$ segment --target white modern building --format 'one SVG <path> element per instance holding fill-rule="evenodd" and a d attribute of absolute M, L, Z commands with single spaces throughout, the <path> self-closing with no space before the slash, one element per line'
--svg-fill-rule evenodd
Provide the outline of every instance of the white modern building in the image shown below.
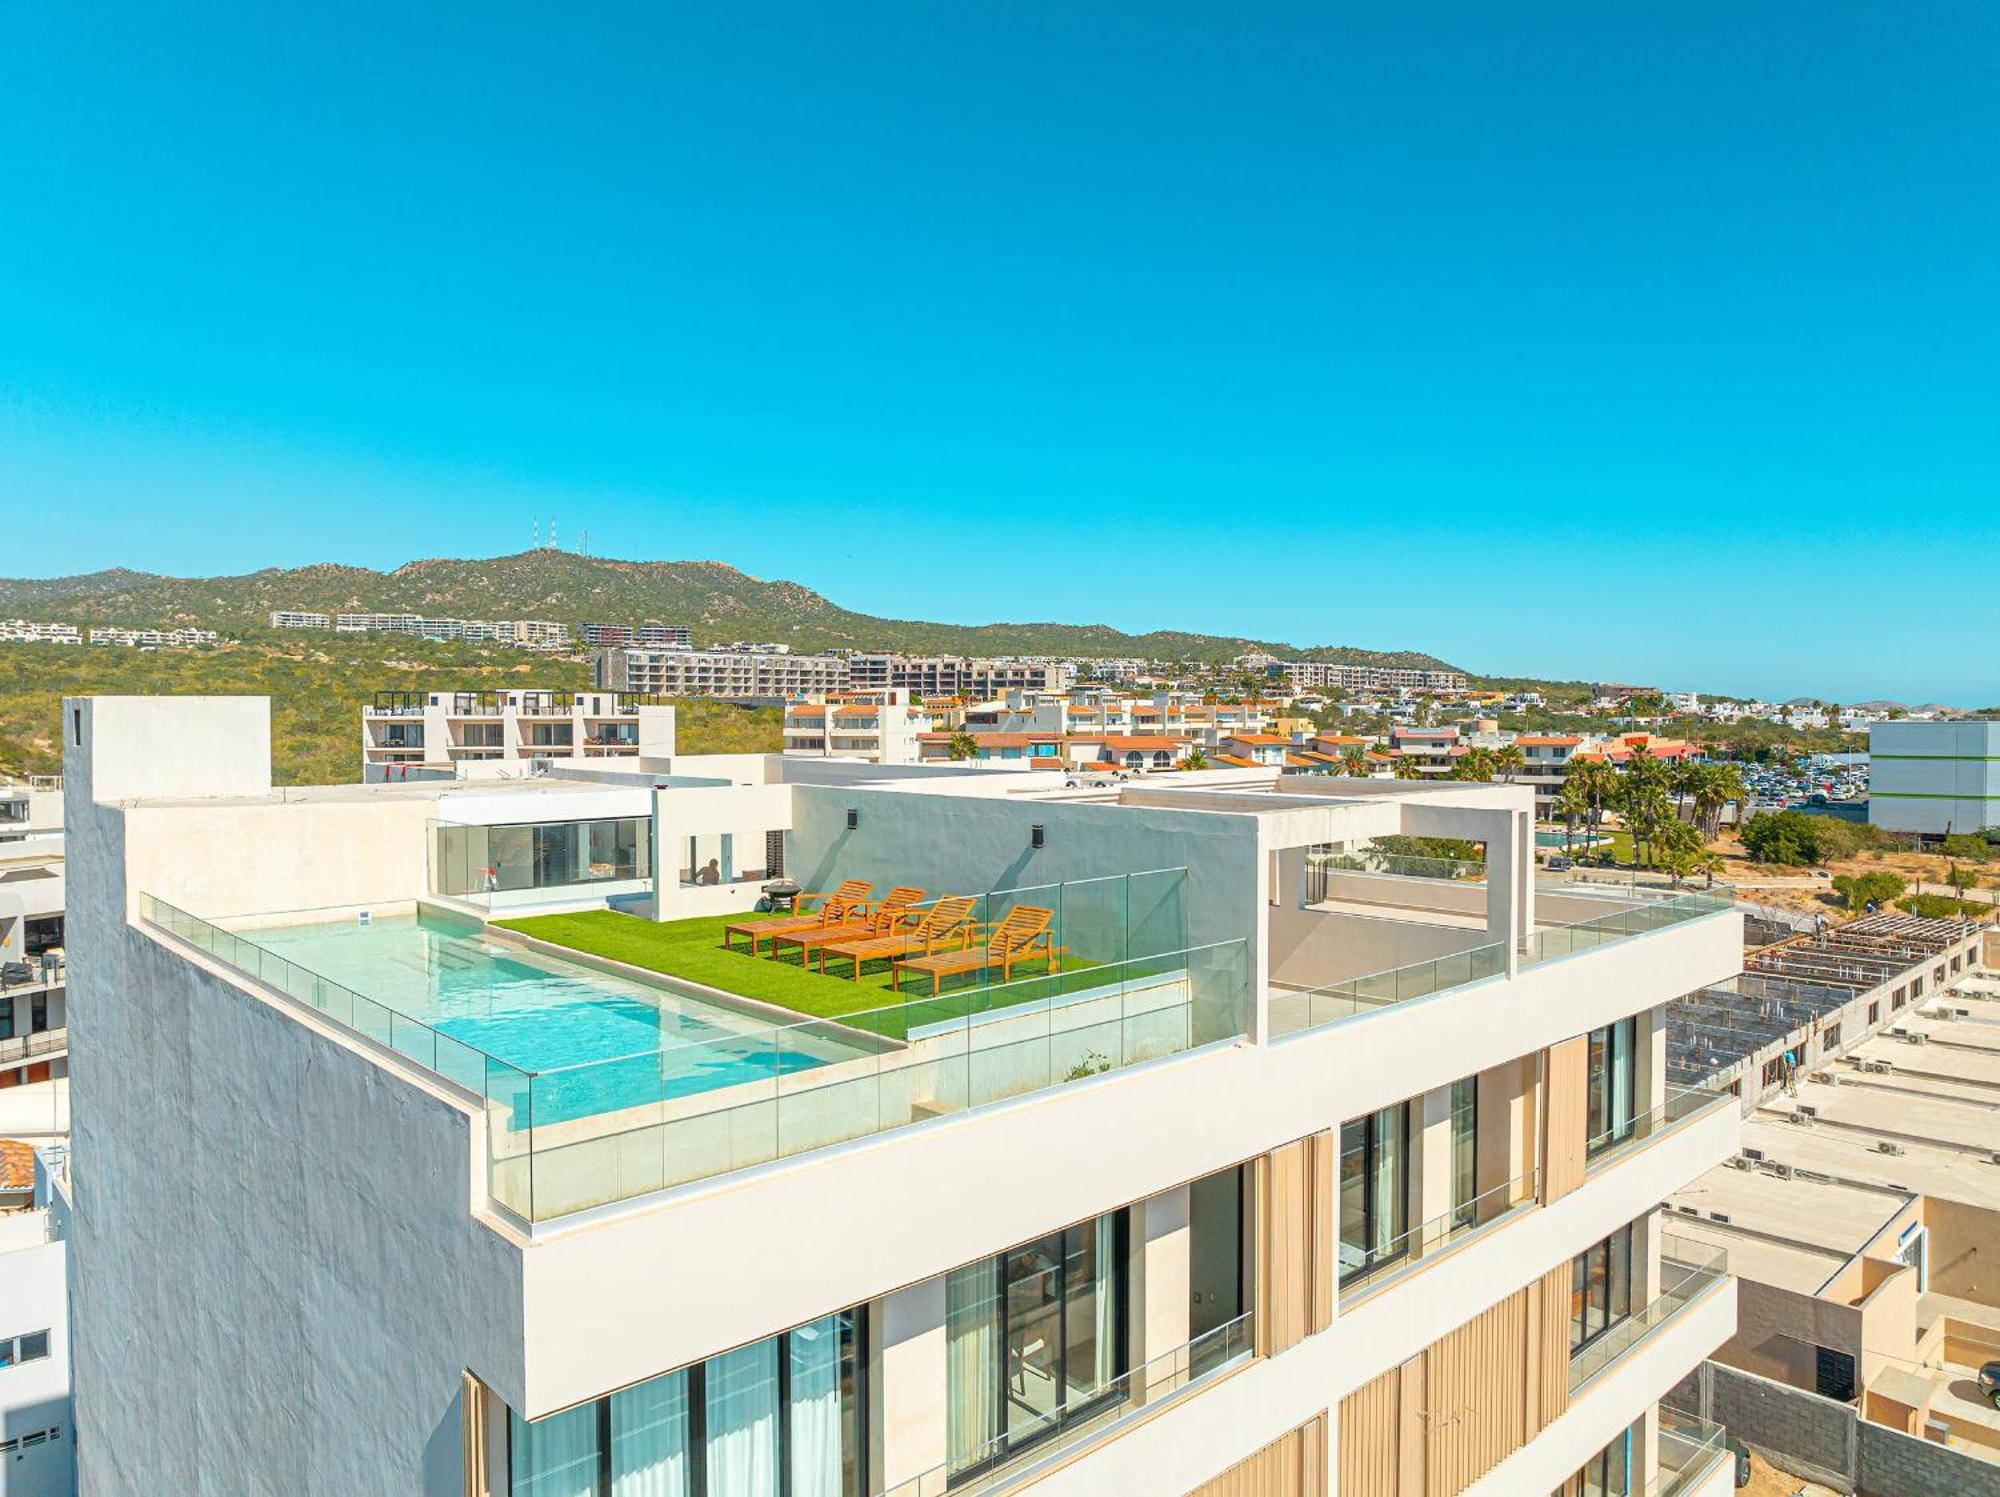
<path fill-rule="evenodd" d="M 920 737 L 931 728 L 931 714 L 906 691 L 894 689 L 833 693 L 820 702 L 787 705 L 783 727 L 783 752 L 793 756 L 854 759 L 877 764 L 916 764 L 920 757 Z"/>
<path fill-rule="evenodd" d="M 0 1096 L 13 1103 L 15 1088 L 59 1081 L 67 1072 L 67 1020 L 65 946 L 66 882 L 60 780 L 52 778 L 32 784 L 0 785 Z M 0 1105 L 0 1132 L 14 1109 Z M 40 1116 L 39 1107 L 23 1115 Z"/>
<path fill-rule="evenodd" d="M 1001 697 L 1012 691 L 1063 692 L 1073 684 L 1077 673 L 1074 663 L 1038 658 L 991 658 L 944 656 L 918 657 L 886 652 L 852 652 L 846 657 L 850 684 L 856 689 L 901 689 L 920 697 L 959 696 L 980 702 Z"/>
<path fill-rule="evenodd" d="M 1883 721 L 1869 728 L 1869 821 L 1885 829 L 1936 837 L 1952 834 L 1974 834 L 2000 825 L 2000 720 L 1977 719 L 1949 721 Z"/>
<path fill-rule="evenodd" d="M 926 1497 L 930 1494 L 1536 1494 L 1588 1490 L 1717 1497 L 1730 1487 L 1720 1431 L 1661 1411 L 1659 1398 L 1734 1333 L 1736 1289 L 1721 1253 L 1677 1238 L 1658 1204 L 1739 1146 L 1734 1099 L 1666 1088 L 1664 1003 L 1738 970 L 1742 927 L 1727 895 L 1539 882 L 1526 787 L 1280 777 L 1271 769 L 1070 791 L 1058 777 L 749 756 L 675 758 L 662 775 L 579 769 L 485 788 L 436 783 L 273 790 L 264 700 L 93 698 L 65 702 L 79 1103 L 73 1153 L 79 1491 L 416 1492 L 432 1497 Z M 806 970 L 768 925 L 760 952 L 678 916 L 752 911 L 754 881 L 703 877 L 723 830 L 807 891 L 867 890 Z M 539 902 L 600 909 L 514 929 L 461 876 L 501 827 Z M 1486 858 L 1437 878 L 1384 874 L 1360 852 L 1387 835 L 1473 840 Z M 870 972 L 848 929 L 898 946 Z"/>
<path fill-rule="evenodd" d="M 36 1150 L 0 1139 L 0 1497 L 72 1497 L 75 1492 L 75 1432 L 71 1403 L 67 1236 L 70 1219 L 64 1177 L 65 1151 L 58 1146 Z"/>
<path fill-rule="evenodd" d="M 548 761 L 666 760 L 675 749 L 675 710 L 670 704 L 622 693 L 484 689 L 468 691 L 380 691 L 362 710 L 361 733 L 363 778 L 398 779 L 418 769 L 444 770 L 456 774 L 506 774 Z"/>
<path fill-rule="evenodd" d="M 665 697 L 711 697 L 738 700 L 799 700 L 849 688 L 848 663 L 831 655 L 800 655 L 776 646 L 697 650 L 678 648 L 622 648 L 599 651 L 596 664 L 597 685 L 609 690 Z"/>

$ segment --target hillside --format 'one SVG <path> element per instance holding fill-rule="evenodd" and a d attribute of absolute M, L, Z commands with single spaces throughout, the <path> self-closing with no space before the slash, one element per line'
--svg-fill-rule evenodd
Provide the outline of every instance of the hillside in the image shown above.
<path fill-rule="evenodd" d="M 884 619 L 848 611 L 797 583 L 758 580 L 718 561 L 630 562 L 541 549 L 485 560 L 434 559 L 411 562 L 390 572 L 326 564 L 215 578 L 174 578 L 119 569 L 66 578 L 0 580 L 0 615 L 84 623 L 208 627 L 236 637 L 269 637 L 268 614 L 274 609 L 402 612 L 487 619 L 542 618 L 570 623 L 648 621 L 687 625 L 700 645 L 747 639 L 783 642 L 801 650 L 846 647 L 985 654 L 1123 656 L 1219 662 L 1254 648 L 1280 655 L 1388 666 L 1449 668 L 1428 654 L 1321 645 L 1303 649 L 1284 643 L 1175 631 L 1130 635 L 1103 625 L 1032 622 L 967 625 Z"/>
<path fill-rule="evenodd" d="M 525 656 L 523 652 L 464 645 L 443 645 L 397 637 L 292 635 L 275 642 L 256 642 L 213 649 L 148 651 L 0 642 L 0 778 L 61 770 L 60 700 L 65 694 L 268 694 L 273 700 L 273 773 L 284 784 L 351 782 L 359 777 L 360 706 L 379 690 L 521 686 L 572 689 L 588 686 L 589 667 L 579 661 Z M 707 701 L 678 704 L 679 745 L 684 752 L 779 752 L 782 745 L 780 712 L 775 708 L 745 709 Z"/>

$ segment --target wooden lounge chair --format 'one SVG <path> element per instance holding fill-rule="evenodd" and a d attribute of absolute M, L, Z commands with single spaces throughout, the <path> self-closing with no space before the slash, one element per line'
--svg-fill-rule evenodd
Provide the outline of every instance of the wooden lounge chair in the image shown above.
<path fill-rule="evenodd" d="M 829 942 L 888 935 L 919 918 L 917 907 L 925 898 L 925 890 L 912 886 L 896 886 L 876 905 L 860 904 L 853 906 L 850 918 L 844 921 L 831 921 L 810 929 L 783 931 L 772 936 L 768 953 L 773 960 L 779 959 L 781 946 L 793 946 L 798 949 L 801 969 L 808 965 L 810 952 Z"/>
<path fill-rule="evenodd" d="M 913 970 L 930 975 L 934 997 L 944 976 L 999 967 L 1003 982 L 1011 980 L 1013 967 L 1025 961 L 1046 960 L 1048 972 L 1055 973 L 1067 948 L 1054 945 L 1049 927 L 1054 913 L 1045 907 L 1015 906 L 1000 923 L 991 926 L 982 946 L 969 941 L 956 949 L 936 951 L 895 961 L 891 984 L 898 992 L 904 972 Z"/>
<path fill-rule="evenodd" d="M 731 936 L 741 934 L 748 938 L 749 955 L 756 956 L 759 939 L 798 930 L 815 929 L 830 923 L 845 924 L 872 891 L 873 885 L 868 880 L 852 879 L 843 881 L 835 891 L 825 894 L 803 893 L 797 897 L 800 904 L 819 898 L 823 903 L 818 911 L 772 920 L 752 920 L 725 925 L 722 943 L 725 950 L 731 949 Z"/>
<path fill-rule="evenodd" d="M 854 935 L 827 941 L 819 946 L 819 966 L 823 973 L 829 956 L 852 960 L 851 979 L 858 982 L 864 962 L 871 960 L 894 960 L 914 953 L 927 955 L 941 950 L 954 942 L 963 945 L 971 928 L 967 920 L 977 905 L 976 897 L 943 897 L 917 921 L 903 929 L 871 935 Z"/>

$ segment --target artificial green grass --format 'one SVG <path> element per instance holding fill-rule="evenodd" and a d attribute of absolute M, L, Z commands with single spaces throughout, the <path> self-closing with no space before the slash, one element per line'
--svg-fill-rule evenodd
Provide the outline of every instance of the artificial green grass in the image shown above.
<path fill-rule="evenodd" d="M 891 970 L 886 962 L 864 972 L 859 982 L 802 969 L 790 948 L 782 961 L 769 957 L 767 942 L 753 959 L 738 936 L 729 951 L 721 947 L 724 926 L 760 917 L 739 914 L 657 922 L 609 909 L 496 921 L 497 926 L 561 946 L 698 983 L 791 1010 L 805 1017 L 847 1020 L 874 1033 L 901 1039 L 908 1027 L 1040 999 L 1100 984 L 1105 974 L 1089 972 L 1097 963 L 1065 959 L 1063 971 L 1055 976 L 1026 977 L 1017 969 L 1016 981 L 1001 988 L 988 987 L 977 971 L 948 980 L 946 990 L 933 999 L 927 980 L 913 975 L 901 996 L 890 990 Z"/>

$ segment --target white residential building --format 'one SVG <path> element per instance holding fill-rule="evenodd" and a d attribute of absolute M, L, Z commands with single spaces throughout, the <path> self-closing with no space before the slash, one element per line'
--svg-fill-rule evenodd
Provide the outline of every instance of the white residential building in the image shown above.
<path fill-rule="evenodd" d="M 1885 829 L 1936 838 L 1951 834 L 1974 834 L 2000 825 L 2000 720 L 1876 722 L 1869 730 L 1869 821 Z"/>
<path fill-rule="evenodd" d="M 507 689 L 463 691 L 379 691 L 361 714 L 362 765 L 365 779 L 399 779 L 418 769 L 442 769 L 452 773 L 505 773 L 503 766 L 527 767 L 531 762 L 566 761 L 666 760 L 675 749 L 675 711 L 671 705 L 622 693 Z"/>
<path fill-rule="evenodd" d="M 62 1146 L 50 1145 L 38 1150 L 17 1142 L 0 1139 L 0 1492 L 7 1497 L 74 1497 L 76 1431 L 71 1400 L 68 1235 L 70 1216 Z"/>
<path fill-rule="evenodd" d="M 1263 672 L 1272 680 L 1284 680 L 1295 693 L 1314 689 L 1442 691 L 1464 691 L 1468 683 L 1463 672 L 1426 668 L 1401 668 L 1307 660 L 1280 660 L 1258 651 L 1238 657 L 1235 664 L 1244 669 Z"/>
<path fill-rule="evenodd" d="M 787 705 L 783 730 L 783 752 L 790 756 L 854 759 L 877 764 L 908 765 L 920 761 L 920 736 L 931 729 L 931 714 L 922 706 L 911 701 L 907 692 L 892 689 L 831 694 L 822 702 Z"/>
<path fill-rule="evenodd" d="M 300 610 L 272 610 L 269 615 L 270 627 L 276 629 L 327 629 L 331 627 L 331 619 L 326 613 Z"/>
<path fill-rule="evenodd" d="M 212 1489 L 524 1497 L 912 1497 L 950 1491 L 1384 1497 L 1598 1490 L 1718 1497 L 1730 1487 L 1721 1433 L 1663 1413 L 1658 1400 L 1735 1331 L 1735 1285 L 1722 1254 L 1677 1239 L 1659 1201 L 1738 1149 L 1735 1099 L 1666 1089 L 1664 1003 L 1738 971 L 1742 925 L 1726 895 L 1537 882 L 1526 787 L 1285 777 L 1270 769 L 1068 790 L 1060 777 L 749 756 L 677 757 L 664 772 L 510 783 L 272 789 L 263 700 L 94 698 L 65 702 L 79 1076 L 99 1079 L 74 1135 L 77 1452 L 83 1495 Z M 881 976 L 845 975 L 838 919 L 815 971 L 703 937 L 701 983 L 604 962 L 487 921 L 498 882 L 547 906 L 615 903 L 608 920 L 646 949 L 649 917 L 750 911 L 775 868 L 808 889 L 920 890 L 919 921 L 1024 919 L 1043 942 L 1006 948 L 928 940 Z M 1367 849 L 1385 836 L 1457 837 L 1485 847 L 1479 878 L 1391 875 Z M 773 1010 L 787 983 L 827 984 L 837 1022 Z"/>
<path fill-rule="evenodd" d="M 93 624 L 89 632 L 89 643 L 94 646 L 118 646 L 148 649 L 213 646 L 220 642 L 217 631 L 188 628 L 165 630 L 154 628 L 133 629 Z"/>
<path fill-rule="evenodd" d="M 731 648 L 698 650 L 676 648 L 612 649 L 599 652 L 596 668 L 598 685 L 607 689 L 667 697 L 709 697 L 739 700 L 797 700 L 849 689 L 848 662 L 836 656 L 800 655 L 779 647 Z"/>
<path fill-rule="evenodd" d="M 65 948 L 66 872 L 60 781 L 51 785 L 0 785 L 0 1099 L 17 1102 L 29 1094 L 13 1089 L 40 1084 L 49 1092 L 60 1091 L 68 1066 Z M 60 1117 L 60 1100 L 52 1095 L 47 1115 L 36 1104 L 21 1115 L 39 1120 Z M 14 1108 L 0 1107 L 0 1133 Z"/>
<path fill-rule="evenodd" d="M 1077 678 L 1074 664 L 1057 660 L 936 656 L 916 657 L 886 652 L 852 652 L 846 657 L 851 687 L 858 690 L 901 689 L 920 697 L 956 695 L 980 701 L 1001 697 L 1011 691 L 1064 692 Z"/>
<path fill-rule="evenodd" d="M 74 624 L 50 623 L 22 619 L 0 620 L 0 642 L 23 642 L 73 644 L 83 644 L 82 630 Z"/>

